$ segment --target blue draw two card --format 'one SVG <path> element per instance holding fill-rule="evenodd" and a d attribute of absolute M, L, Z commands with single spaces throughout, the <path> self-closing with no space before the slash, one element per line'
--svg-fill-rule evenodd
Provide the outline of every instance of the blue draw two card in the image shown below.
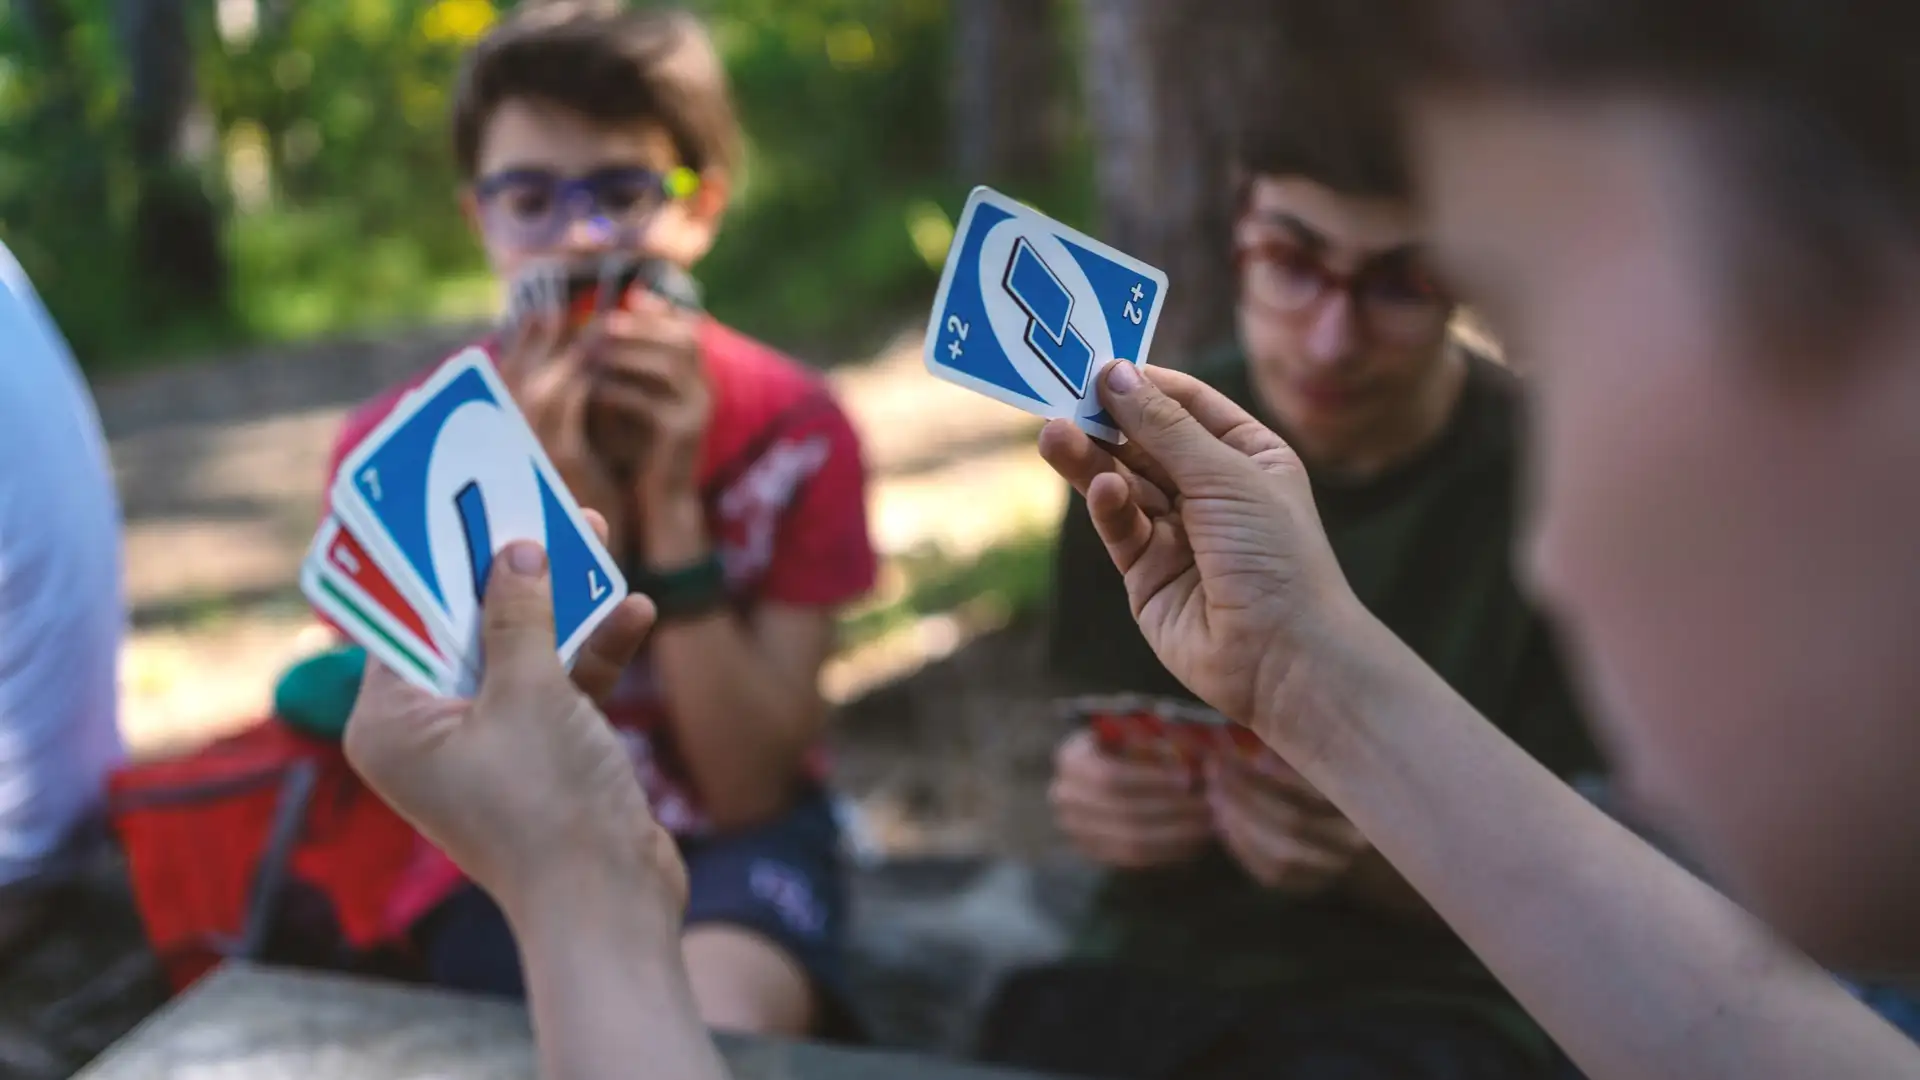
<path fill-rule="evenodd" d="M 964 209 L 942 277 L 926 339 L 926 365 L 934 375 L 1043 417 L 1072 419 L 1091 434 L 1114 442 L 1123 438 L 1098 403 L 1095 376 L 1116 357 L 1144 364 L 1168 286 L 1163 272 L 985 187 L 975 188 Z"/>
<path fill-rule="evenodd" d="M 345 459 L 334 485 L 334 507 L 382 557 L 397 587 L 408 593 L 424 619 L 437 624 L 450 653 L 478 673 L 480 605 L 494 554 L 511 541 L 534 540 L 545 548 L 550 562 L 557 648 L 568 663 L 595 626 L 628 594 L 623 576 L 583 517 L 483 351 L 471 349 L 450 360 L 405 400 Z"/>

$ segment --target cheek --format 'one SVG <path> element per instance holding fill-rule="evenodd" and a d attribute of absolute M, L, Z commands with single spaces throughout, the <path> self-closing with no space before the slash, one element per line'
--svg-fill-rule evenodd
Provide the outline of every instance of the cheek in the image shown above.
<path fill-rule="evenodd" d="M 1288 321 L 1254 309 L 1242 302 L 1237 313 L 1241 340 L 1247 351 L 1251 362 L 1256 366 L 1270 370 L 1287 370 L 1300 350 L 1298 329 Z"/>
<path fill-rule="evenodd" d="M 1913 823 L 1920 679 L 1911 656 L 1920 592 L 1909 552 L 1920 529 L 1911 501 L 1896 496 L 1920 465 L 1913 438 L 1867 415 L 1879 402 L 1916 396 L 1890 386 L 1819 398 L 1773 385 L 1751 356 L 1706 333 L 1704 320 L 1647 297 L 1630 320 L 1570 319 L 1547 330 L 1566 345 L 1545 355 L 1538 384 L 1536 511 L 1530 553 L 1535 578 L 1578 646 L 1628 783 L 1743 896 L 1799 933 L 1860 899 L 1841 897 L 1822 883 L 1883 872 L 1901 844 L 1867 839 L 1890 821 Z"/>
<path fill-rule="evenodd" d="M 710 248 L 714 237 L 714 230 L 705 222 L 694 217 L 682 203 L 674 203 L 663 208 L 653 216 L 638 246 L 645 254 L 684 266 L 689 266 L 704 256 Z"/>
<path fill-rule="evenodd" d="M 1729 389 L 1720 377 L 1722 358 L 1706 338 L 1699 315 L 1663 298 L 1681 295 L 1676 285 L 1646 294 L 1639 287 L 1611 290 L 1599 281 L 1589 299 L 1572 300 L 1563 317 L 1530 337 L 1545 349 L 1537 376 L 1531 567 L 1537 584 L 1586 654 L 1620 755 L 1652 802 L 1670 804 L 1680 792 L 1697 792 L 1721 762 L 1715 740 L 1730 733 L 1719 726 L 1752 682 L 1745 673 L 1757 655 L 1776 651 L 1777 617 L 1753 585 L 1759 567 L 1740 555 L 1746 538 L 1774 526 L 1777 507 L 1755 487 L 1752 464 L 1766 453 L 1728 412 Z"/>

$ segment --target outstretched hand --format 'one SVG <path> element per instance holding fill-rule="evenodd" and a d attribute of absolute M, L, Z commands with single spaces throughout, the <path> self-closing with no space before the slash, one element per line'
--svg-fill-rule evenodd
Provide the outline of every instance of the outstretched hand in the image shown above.
<path fill-rule="evenodd" d="M 687 896 L 685 871 L 672 840 L 654 820 L 625 748 L 591 698 L 608 693 L 653 625 L 654 609 L 644 597 L 630 597 L 601 624 L 577 658 L 571 680 L 556 656 L 548 563 L 537 544 L 512 543 L 494 560 L 483 608 L 482 646 L 487 668 L 473 701 L 440 698 L 412 686 L 373 660 L 345 734 L 346 757 L 368 784 L 512 913 L 537 889 L 564 889 L 584 875 L 629 881 L 634 903 L 655 905 L 664 919 L 677 920 Z"/>
<path fill-rule="evenodd" d="M 1043 458 L 1085 497 L 1096 530 L 1124 576 L 1133 614 L 1160 661 L 1190 689 L 1231 719 L 1251 725 L 1286 716 L 1308 690 L 1302 675 L 1318 662 L 1331 635 L 1358 608 L 1325 536 L 1301 461 L 1280 437 L 1214 389 L 1181 372 L 1116 361 L 1100 376 L 1102 402 L 1130 442 L 1105 448 L 1067 421 L 1053 420 L 1041 431 L 1040 447 Z"/>

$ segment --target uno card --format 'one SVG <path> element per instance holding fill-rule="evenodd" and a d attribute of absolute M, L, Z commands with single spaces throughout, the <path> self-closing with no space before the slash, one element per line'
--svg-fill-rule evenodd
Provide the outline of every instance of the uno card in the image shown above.
<path fill-rule="evenodd" d="M 570 663 L 587 636 L 627 594 L 626 583 L 516 407 L 485 352 L 476 347 L 448 360 L 344 459 L 333 490 L 334 511 L 382 565 L 463 670 L 460 693 L 472 689 L 480 667 L 479 608 L 494 554 L 511 541 L 534 540 L 544 547 L 550 562 L 556 643 L 563 662 Z"/>
<path fill-rule="evenodd" d="M 1164 272 L 1039 213 L 988 187 L 977 187 L 963 210 L 934 304 L 925 342 L 925 366 L 936 376 L 1045 418 L 1069 418 L 1089 433 L 1115 443 L 1124 438 L 1099 404 L 1094 381 L 1101 370 L 1116 357 L 1141 365 L 1146 360 L 1168 287 Z"/>
<path fill-rule="evenodd" d="M 331 515 L 321 525 L 301 570 L 301 589 L 314 606 L 344 632 L 412 684 L 435 693 L 446 693 L 453 683 L 453 670 L 418 614 L 393 585 L 358 540 Z"/>

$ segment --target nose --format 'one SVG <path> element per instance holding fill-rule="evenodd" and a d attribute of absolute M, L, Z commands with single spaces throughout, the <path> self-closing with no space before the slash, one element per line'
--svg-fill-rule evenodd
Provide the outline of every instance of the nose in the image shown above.
<path fill-rule="evenodd" d="M 560 239 L 560 245 L 564 251 L 573 254 L 594 254 L 608 251 L 614 246 L 617 230 L 603 218 L 589 209 L 583 212 L 570 209 Z"/>
<path fill-rule="evenodd" d="M 1331 291 L 1311 313 L 1305 340 L 1307 354 L 1314 361 L 1324 364 L 1336 363 L 1352 353 L 1358 338 L 1353 297 L 1347 291 Z"/>

